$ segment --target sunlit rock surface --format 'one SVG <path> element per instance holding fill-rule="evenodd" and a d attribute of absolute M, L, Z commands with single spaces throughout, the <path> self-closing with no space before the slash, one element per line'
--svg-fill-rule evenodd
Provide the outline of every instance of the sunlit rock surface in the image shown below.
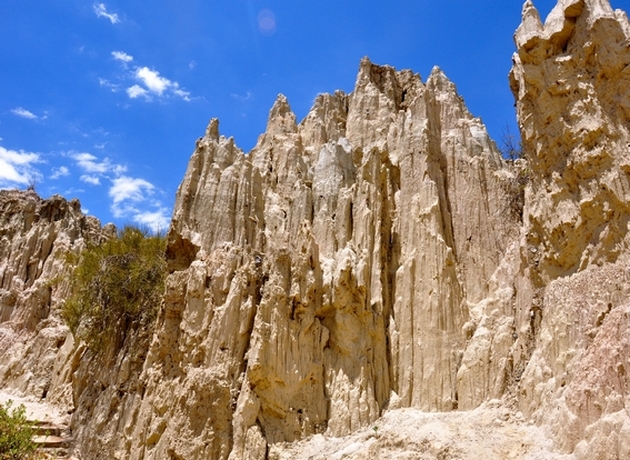
<path fill-rule="evenodd" d="M 531 2 L 525 3 L 523 23 L 516 32 L 517 51 L 510 79 L 517 102 L 518 118 L 531 172 L 531 185 L 527 190 L 525 219 L 521 252 L 532 293 L 531 319 L 532 349 L 518 392 L 520 408 L 538 421 L 550 425 L 562 450 L 575 453 L 577 458 L 626 458 L 630 456 L 628 405 L 629 390 L 628 317 L 630 285 L 628 224 L 630 220 L 630 47 L 630 26 L 625 12 L 613 10 L 606 0 L 562 1 L 558 3 L 543 25 Z"/>
<path fill-rule="evenodd" d="M 353 93 L 320 94 L 306 117 L 299 123 L 284 96 L 279 95 L 269 114 L 268 127 L 248 154 L 220 134 L 218 120 L 212 120 L 196 147 L 177 195 L 167 250 L 169 272 L 159 319 L 148 337 L 132 336 L 122 349 L 99 358 L 74 341 L 59 319 L 58 308 L 68 290 L 64 252 L 78 253 L 88 235 L 104 236 L 98 223 L 82 216 L 76 203 L 55 197 L 45 202 L 28 192 L 4 192 L 0 197 L 0 384 L 4 388 L 56 402 L 71 411 L 75 450 L 82 458 L 159 459 L 410 458 L 629 459 L 630 278 L 628 236 L 630 217 L 630 27 L 625 13 L 612 10 L 607 0 L 561 0 L 544 23 L 530 0 L 525 3 L 509 80 L 516 102 L 525 160 L 504 161 L 480 120 L 469 113 L 451 81 L 436 67 L 424 82 L 419 75 L 362 60 Z"/>
<path fill-rule="evenodd" d="M 244 155 L 231 140 L 220 136 L 216 119 L 198 143 L 178 193 L 167 250 L 171 268 L 162 316 L 144 370 L 147 386 L 136 428 L 132 456 L 163 459 L 169 451 L 183 458 L 264 458 L 269 444 L 298 440 L 316 433 L 342 437 L 374 422 L 394 399 L 399 406 L 446 412 L 457 408 L 461 397 L 472 408 L 491 396 L 500 397 L 505 387 L 486 376 L 494 371 L 505 372 L 505 362 L 470 369 L 458 384 L 458 373 L 470 335 L 477 325 L 469 306 L 488 296 L 489 281 L 519 223 L 507 215 L 503 185 L 511 176 L 481 121 L 470 114 L 448 78 L 436 67 L 425 83 L 413 72 L 378 66 L 363 59 L 353 94 L 320 95 L 309 113 L 299 125 L 285 97 L 280 95 L 270 112 L 268 127 L 251 153 Z M 478 373 L 487 384 L 473 383 Z"/>
<path fill-rule="evenodd" d="M 62 362 L 75 345 L 68 329 L 61 320 L 57 311 L 60 304 L 68 294 L 70 267 L 66 262 L 68 254 L 78 254 L 88 240 L 95 241 L 107 234 L 108 228 L 103 231 L 97 219 L 83 215 L 78 200 L 68 201 L 57 195 L 44 201 L 34 191 L 1 190 L 0 195 L 0 388 L 10 388 L 17 392 L 72 405 L 71 387 L 66 375 L 62 375 Z"/>

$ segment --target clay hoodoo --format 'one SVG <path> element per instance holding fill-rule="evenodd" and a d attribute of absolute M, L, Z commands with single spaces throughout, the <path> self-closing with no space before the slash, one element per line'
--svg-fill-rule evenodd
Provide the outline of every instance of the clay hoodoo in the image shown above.
<path fill-rule="evenodd" d="M 57 195 L 44 201 L 33 191 L 2 190 L 0 194 L 0 388 L 11 388 L 17 391 L 43 398 L 48 397 L 71 404 L 71 392 L 69 382 L 60 377 L 62 360 L 73 349 L 73 339 L 68 339 L 68 329 L 59 318 L 58 309 L 60 304 L 68 294 L 71 267 L 66 264 L 66 256 L 70 253 L 78 254 L 88 240 L 96 241 L 104 235 L 98 220 L 84 215 L 77 200 L 69 201 Z"/>
<path fill-rule="evenodd" d="M 543 25 L 532 3 L 525 2 L 522 23 L 515 35 L 517 47 L 510 79 L 517 102 L 518 117 L 531 173 L 531 185 L 527 190 L 522 256 L 529 267 L 524 271 L 534 293 L 530 310 L 535 328 L 535 348 L 519 389 L 520 408 L 552 427 L 559 445 L 567 452 L 575 451 L 578 458 L 627 458 L 630 454 L 627 436 L 630 424 L 627 414 L 629 381 L 627 374 L 629 359 L 627 338 L 630 290 L 628 237 L 630 173 L 628 150 L 630 110 L 630 26 L 626 13 L 611 8 L 607 0 L 561 0 Z"/>
<path fill-rule="evenodd" d="M 178 194 L 169 241 L 171 265 L 163 315 L 145 367 L 147 388 L 134 438 L 146 457 L 161 458 L 171 449 L 181 457 L 234 458 L 263 458 L 269 444 L 296 440 L 318 432 L 342 437 L 374 421 L 392 404 L 430 410 L 454 410 L 459 404 L 457 373 L 468 338 L 465 326 L 472 320 L 468 305 L 487 297 L 489 281 L 518 222 L 500 218 L 506 205 L 502 184 L 510 174 L 480 120 L 469 114 L 454 86 L 437 67 L 424 84 L 413 72 L 378 66 L 363 59 L 353 94 L 320 95 L 304 121 L 298 125 L 285 97 L 280 95 L 271 111 L 266 131 L 248 156 L 239 151 L 232 140 L 220 137 L 215 119 L 198 143 Z M 465 396 L 476 405 L 492 392 L 487 389 L 478 396 Z M 155 398 L 182 401 L 160 409 Z M 161 433 L 149 433 L 151 426 L 161 426 Z M 198 433 L 187 442 L 184 433 Z M 146 435 L 156 441 L 146 447 Z M 200 417 L 206 410 L 214 416 Z"/>

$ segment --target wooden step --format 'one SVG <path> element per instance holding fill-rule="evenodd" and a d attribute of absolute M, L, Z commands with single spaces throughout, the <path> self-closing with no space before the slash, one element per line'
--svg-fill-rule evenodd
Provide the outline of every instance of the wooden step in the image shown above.
<path fill-rule="evenodd" d="M 53 425 L 44 423 L 37 423 L 33 428 L 34 435 L 39 436 L 56 436 L 61 437 L 63 432 L 67 429 L 65 427 L 61 427 L 57 425 Z"/>
<path fill-rule="evenodd" d="M 70 443 L 70 439 L 64 437 L 52 435 L 47 436 L 43 435 L 35 435 L 32 439 L 35 444 L 40 448 L 49 449 L 59 448 L 63 448 L 68 447 Z"/>

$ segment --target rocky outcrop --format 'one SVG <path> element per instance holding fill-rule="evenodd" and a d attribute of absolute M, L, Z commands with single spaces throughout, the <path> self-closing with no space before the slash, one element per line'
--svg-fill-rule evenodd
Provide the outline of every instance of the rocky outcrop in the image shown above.
<path fill-rule="evenodd" d="M 178 192 L 167 246 L 168 275 L 161 311 L 154 330 L 132 333 L 121 349 L 98 356 L 72 340 L 53 312 L 68 290 L 63 253 L 79 251 L 86 238 L 99 238 L 99 223 L 81 215 L 78 204 L 56 197 L 43 201 L 31 193 L 1 192 L 0 198 L 0 385 L 63 403 L 74 410 L 71 428 L 83 458 L 184 459 L 255 459 L 353 455 L 357 458 L 392 455 L 410 444 L 437 458 L 465 455 L 461 446 L 422 428 L 425 419 L 469 440 L 498 430 L 508 443 L 493 449 L 502 458 L 538 458 L 548 430 L 560 452 L 581 459 L 629 458 L 630 287 L 628 225 L 630 221 L 629 132 L 630 25 L 624 13 L 612 10 L 606 0 L 560 0 L 543 25 L 531 1 L 525 2 L 510 83 L 515 96 L 525 159 L 504 162 L 480 120 L 469 113 L 453 85 L 437 67 L 424 83 L 418 75 L 362 60 L 354 92 L 319 95 L 307 116 L 299 124 L 284 95 L 271 108 L 267 129 L 247 155 L 219 133 L 218 120 L 212 120 L 197 144 Z M 472 458 L 488 458 L 486 449 L 467 454 Z M 381 435 L 375 421 L 386 412 Z M 525 420 L 535 421 L 541 428 L 524 428 Z M 395 429 L 407 420 L 413 422 L 407 431 Z M 473 435 L 476 417 L 485 421 Z M 420 415 L 457 410 L 460 414 Z"/>
<path fill-rule="evenodd" d="M 33 191 L 2 190 L 0 194 L 0 388 L 9 393 L 1 396 L 22 401 L 21 396 L 57 406 L 62 413 L 72 414 L 72 434 L 83 458 L 110 458 L 120 455 L 126 457 L 129 445 L 120 433 L 121 419 L 133 418 L 138 409 L 143 389 L 139 380 L 150 338 L 142 328 L 130 328 L 121 348 L 99 353 L 89 350 L 81 341 L 75 341 L 60 313 L 63 302 L 69 297 L 74 262 L 86 244 L 97 244 L 115 235 L 116 229 L 112 224 L 102 227 L 96 218 L 83 215 L 78 200 L 68 201 L 58 195 L 43 200 Z"/>
<path fill-rule="evenodd" d="M 511 176 L 480 120 L 469 114 L 454 86 L 437 67 L 424 84 L 413 72 L 378 66 L 363 59 L 353 94 L 320 95 L 309 113 L 299 125 L 284 96 L 279 96 L 270 113 L 267 129 L 251 152 L 245 156 L 231 140 L 220 136 L 214 119 L 198 143 L 178 192 L 167 252 L 170 268 L 163 311 L 144 368 L 146 390 L 133 431 L 131 458 L 265 458 L 269 445 L 315 434 L 346 435 L 376 420 L 386 407 L 401 406 L 440 411 L 456 409 L 462 397 L 470 407 L 502 392 L 501 385 L 472 386 L 473 372 L 457 380 L 463 354 L 477 320 L 469 308 L 489 295 L 489 280 L 504 255 L 509 234 L 517 234 L 518 219 L 506 218 L 503 183 Z"/>
<path fill-rule="evenodd" d="M 567 452 L 575 452 L 577 458 L 626 458 L 630 453 L 626 434 L 630 428 L 630 420 L 627 415 L 629 393 L 627 339 L 630 280 L 628 276 L 628 223 L 630 215 L 630 184 L 628 160 L 630 105 L 628 90 L 630 86 L 630 25 L 624 12 L 613 10 L 605 0 L 560 0 L 543 25 L 531 1 L 524 5 L 523 22 L 515 34 L 517 48 L 510 80 L 517 102 L 518 117 L 531 173 L 531 185 L 527 190 L 521 258 L 527 265 L 525 272 L 534 294 L 530 310 L 534 349 L 519 389 L 519 406 L 528 414 L 552 427 L 559 445 Z"/>
<path fill-rule="evenodd" d="M 15 391 L 72 405 L 72 396 L 69 381 L 61 376 L 61 360 L 73 349 L 74 343 L 68 329 L 59 318 L 58 306 L 68 294 L 71 267 L 67 263 L 67 256 L 72 253 L 78 254 L 87 240 L 97 241 L 102 235 L 100 224 L 97 219 L 85 216 L 80 209 L 80 204 L 76 199 L 69 202 L 57 195 L 43 201 L 34 191 L 2 190 L 0 194 L 0 388 L 11 388 Z"/>

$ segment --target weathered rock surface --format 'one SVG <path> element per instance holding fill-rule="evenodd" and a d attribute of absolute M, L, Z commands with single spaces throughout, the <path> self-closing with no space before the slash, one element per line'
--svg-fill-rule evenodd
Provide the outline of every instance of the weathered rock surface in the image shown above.
<path fill-rule="evenodd" d="M 96 218 L 83 215 L 78 200 L 68 201 L 58 195 L 45 200 L 32 191 L 2 190 L 0 194 L 0 388 L 8 393 L 0 396 L 20 401 L 22 396 L 41 401 L 44 407 L 56 403 L 65 414 L 73 414 L 71 426 L 73 437 L 81 446 L 77 449 L 84 458 L 110 458 L 122 452 L 122 458 L 126 457 L 129 445 L 119 433 L 119 419 L 132 418 L 137 411 L 142 391 L 139 380 L 149 341 L 143 331 L 130 331 L 121 349 L 102 354 L 92 352 L 82 343 L 77 343 L 60 316 L 60 307 L 69 294 L 72 271 L 71 255 L 77 256 L 87 243 L 97 243 L 114 235 L 116 230 L 111 224 L 102 227 Z"/>
<path fill-rule="evenodd" d="M 469 113 L 453 85 L 437 67 L 424 83 L 416 74 L 362 61 L 354 92 L 319 95 L 308 115 L 299 124 L 285 97 L 279 95 L 256 147 L 246 155 L 220 133 L 215 119 L 198 142 L 178 192 L 167 248 L 169 271 L 162 308 L 152 336 L 131 336 L 122 349 L 99 358 L 71 339 L 52 311 L 68 290 L 62 253 L 79 250 L 86 235 L 98 234 L 98 224 L 80 215 L 78 205 L 55 198 L 45 202 L 28 193 L 1 192 L 0 205 L 0 385 L 65 404 L 74 411 L 71 428 L 83 458 L 181 459 L 354 458 L 488 458 L 489 449 L 500 458 L 620 459 L 629 457 L 630 277 L 628 239 L 630 216 L 630 98 L 630 25 L 624 12 L 613 11 L 606 0 L 561 0 L 543 24 L 531 1 L 525 2 L 511 79 L 526 159 L 506 164 L 479 119 Z M 484 448 L 466 451 L 461 439 L 477 444 L 481 436 Z M 558 452 L 551 455 L 543 430 L 549 433 Z M 456 411 L 461 413 L 423 416 L 419 413 Z M 541 429 L 524 426 L 523 421 L 537 422 Z M 433 428 L 453 435 L 434 436 Z"/>
<path fill-rule="evenodd" d="M 518 49 L 511 74 L 511 86 L 516 98 L 523 142 L 528 155 L 532 181 L 527 190 L 521 257 L 528 264 L 525 272 L 534 294 L 530 311 L 534 350 L 519 387 L 519 404 L 524 411 L 552 428 L 560 446 L 580 458 L 627 458 L 630 454 L 627 438 L 630 422 L 627 414 L 629 393 L 627 335 L 630 291 L 628 237 L 630 174 L 628 154 L 630 109 L 630 25 L 624 11 L 614 11 L 605 0 L 560 0 L 543 25 L 531 1 L 524 5 L 522 24 L 514 35 Z"/>
<path fill-rule="evenodd" d="M 81 214 L 79 201 L 74 200 L 69 202 L 57 195 L 43 201 L 34 191 L 1 190 L 0 195 L 0 387 L 43 398 L 48 397 L 71 405 L 72 401 L 69 381 L 60 377 L 61 369 L 59 359 L 73 348 L 73 338 L 55 311 L 68 293 L 71 267 L 66 262 L 68 253 L 78 254 L 87 239 L 100 238 L 101 230 L 99 220 Z"/>
<path fill-rule="evenodd" d="M 543 429 L 523 422 L 522 414 L 515 413 L 495 399 L 471 411 L 456 411 L 436 413 L 424 412 L 410 408 L 388 411 L 375 424 L 359 430 L 347 437 L 334 438 L 319 434 L 302 441 L 293 443 L 281 443 L 271 446 L 268 458 L 274 460 L 368 460 L 376 459 L 451 460 L 568 460 L 569 456 L 553 451 L 552 441 L 546 436 Z"/>
<path fill-rule="evenodd" d="M 319 95 L 312 110 L 299 125 L 284 96 L 279 96 L 271 111 L 268 126 L 254 150 L 245 156 L 231 140 L 220 136 L 214 119 L 198 143 L 178 193 L 167 250 L 171 267 L 161 319 L 144 368 L 146 391 L 133 434 L 132 458 L 265 458 L 270 444 L 298 440 L 312 434 L 346 435 L 375 421 L 394 399 L 399 406 L 441 411 L 456 409 L 461 397 L 472 407 L 503 393 L 503 385 L 473 385 L 473 375 L 460 386 L 457 375 L 467 343 L 476 324 L 469 307 L 488 296 L 489 280 L 502 258 L 510 234 L 515 235 L 518 221 L 506 218 L 503 183 L 511 176 L 481 122 L 469 114 L 451 82 L 436 68 L 425 83 L 413 73 L 375 65 L 363 59 L 353 94 Z M 496 363 L 504 374 L 506 363 Z"/>

